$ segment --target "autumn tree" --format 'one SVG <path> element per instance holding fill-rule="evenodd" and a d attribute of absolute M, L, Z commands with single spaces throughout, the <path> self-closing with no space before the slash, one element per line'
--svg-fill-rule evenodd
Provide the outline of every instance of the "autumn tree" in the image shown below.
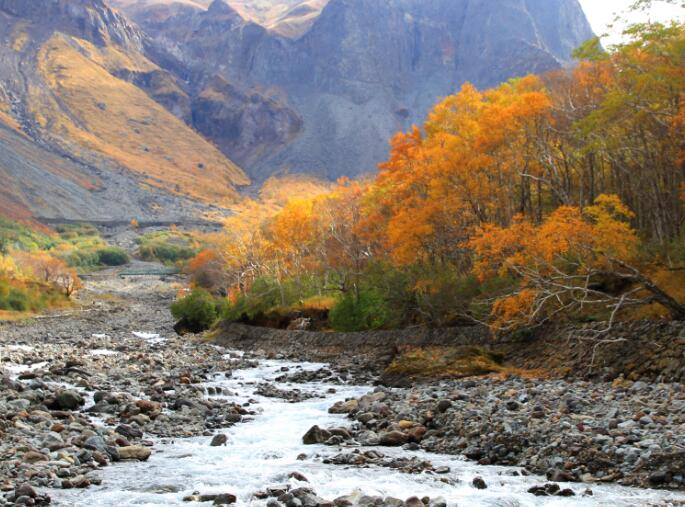
<path fill-rule="evenodd" d="M 16 264 L 21 271 L 31 279 L 38 281 L 42 283 L 51 285 L 62 291 L 66 297 L 71 297 L 81 286 L 81 282 L 75 270 L 67 266 L 66 262 L 61 259 L 55 257 L 44 251 L 32 252 L 17 251 L 13 253 Z"/>
<path fill-rule="evenodd" d="M 579 207 L 563 206 L 558 208 L 541 225 L 535 225 L 520 216 L 510 227 L 501 227 L 489 224 L 481 228 L 469 243 L 476 255 L 474 270 L 482 282 L 494 276 L 510 276 L 517 280 L 516 290 L 494 301 L 492 312 L 492 327 L 497 330 L 508 330 L 542 323 L 591 310 L 608 310 L 610 324 L 614 321 L 619 311 L 630 305 L 642 305 L 656 302 L 668 309 L 674 319 L 685 320 L 685 308 L 634 266 L 639 240 L 629 221 L 635 216 L 616 196 L 600 195 L 594 204 L 581 211 Z M 618 289 L 612 290 L 604 286 L 610 279 L 623 282 Z"/>
<path fill-rule="evenodd" d="M 205 249 L 198 253 L 199 254 L 189 261 L 184 270 L 190 277 L 192 285 L 214 292 L 221 292 L 228 289 L 228 280 L 226 274 L 226 267 L 219 253 L 214 249 Z"/>

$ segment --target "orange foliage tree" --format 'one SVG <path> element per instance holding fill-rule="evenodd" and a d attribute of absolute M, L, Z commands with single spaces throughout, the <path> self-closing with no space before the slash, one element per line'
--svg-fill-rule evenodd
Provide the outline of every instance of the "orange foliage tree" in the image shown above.
<path fill-rule="evenodd" d="M 493 327 L 497 330 L 506 330 L 541 323 L 579 313 L 587 309 L 607 308 L 611 310 L 610 324 L 614 320 L 619 310 L 629 305 L 659 303 L 669 310 L 673 318 L 685 320 L 685 307 L 673 299 L 631 264 L 635 259 L 639 242 L 637 235 L 628 222 L 634 215 L 616 196 L 600 195 L 594 205 L 581 210 L 577 207 L 563 206 L 554 211 L 541 225 L 535 225 L 520 217 L 509 227 L 501 227 L 489 224 L 481 228 L 469 243 L 476 255 L 474 270 L 482 282 L 494 276 L 512 276 L 517 282 L 517 290 L 496 300 L 493 306 Z M 603 286 L 610 278 L 626 283 L 625 288 L 614 293 Z"/>

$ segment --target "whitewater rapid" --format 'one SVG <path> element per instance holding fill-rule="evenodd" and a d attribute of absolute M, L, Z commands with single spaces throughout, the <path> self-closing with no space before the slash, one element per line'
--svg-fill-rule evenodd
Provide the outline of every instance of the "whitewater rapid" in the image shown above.
<path fill-rule="evenodd" d="M 544 477 L 511 475 L 517 469 L 509 467 L 481 466 L 464 460 L 459 457 L 406 451 L 398 448 L 378 448 L 385 456 L 415 456 L 432 462 L 435 467 L 448 466 L 451 472 L 446 475 L 423 474 L 413 475 L 381 467 L 362 468 L 323 464 L 321 459 L 338 454 L 339 448 L 302 445 L 302 435 L 312 426 L 344 426 L 350 422 L 343 416 L 328 414 L 327 410 L 334 402 L 351 397 L 358 397 L 372 390 L 371 386 L 336 385 L 323 383 L 298 384 L 276 383 L 280 389 L 300 389 L 326 396 L 296 403 L 254 395 L 257 385 L 283 375 L 282 368 L 315 370 L 326 365 L 281 361 L 262 361 L 258 367 L 234 371 L 232 376 L 217 375 L 204 387 L 221 387 L 223 392 L 217 396 L 241 403 L 250 402 L 250 408 L 258 412 L 254 419 L 220 431 L 229 437 L 226 447 L 209 447 L 211 437 L 156 440 L 152 457 L 145 463 L 118 463 L 101 470 L 103 484 L 84 490 L 49 490 L 55 506 L 93 507 L 203 505 L 182 500 L 192 494 L 232 493 L 238 497 L 237 506 L 266 505 L 266 500 L 255 500 L 253 494 L 268 487 L 290 483 L 294 487 L 310 487 L 319 496 L 329 500 L 358 491 L 368 495 L 405 499 L 412 496 L 442 498 L 451 506 L 468 507 L 590 507 L 676 506 L 685 502 L 685 494 L 627 488 L 609 485 L 564 484 L 576 492 L 576 497 L 537 497 L 527 492 L 530 487 L 547 483 Z M 470 484 L 475 476 L 482 477 L 489 487 L 479 491 Z M 287 477 L 297 471 L 308 479 L 308 484 Z M 458 483 L 453 486 L 439 481 L 446 477 Z M 581 496 L 588 487 L 593 490 L 593 496 Z"/>

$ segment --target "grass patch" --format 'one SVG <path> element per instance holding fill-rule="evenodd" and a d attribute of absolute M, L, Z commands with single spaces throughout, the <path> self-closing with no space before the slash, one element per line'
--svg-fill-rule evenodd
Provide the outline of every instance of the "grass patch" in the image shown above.
<path fill-rule="evenodd" d="M 19 223 L 0 218 L 0 253 L 13 249 L 26 251 L 49 250 L 56 247 L 61 242 L 57 235 L 51 234 L 33 229 Z"/>
<path fill-rule="evenodd" d="M 478 347 L 430 347 L 426 348 L 415 348 L 409 349 L 400 354 L 385 370 L 384 375 L 392 377 L 401 377 L 413 380 L 420 379 L 461 378 L 485 375 L 502 372 L 506 369 L 502 365 L 503 357 L 498 353 Z"/>

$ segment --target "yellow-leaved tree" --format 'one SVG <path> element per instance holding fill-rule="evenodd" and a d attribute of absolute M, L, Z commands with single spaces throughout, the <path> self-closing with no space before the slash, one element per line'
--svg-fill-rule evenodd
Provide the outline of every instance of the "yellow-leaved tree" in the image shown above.
<path fill-rule="evenodd" d="M 535 225 L 519 216 L 509 228 L 490 225 L 483 226 L 469 243 L 476 255 L 474 271 L 481 281 L 497 276 L 512 276 L 516 281 L 516 290 L 497 299 L 492 306 L 492 327 L 498 331 L 530 326 L 573 315 L 578 315 L 587 310 L 604 310 L 610 312 L 609 325 L 613 323 L 618 312 L 627 306 L 657 303 L 665 307 L 674 319 L 685 320 L 685 308 L 635 267 L 639 238 L 628 222 L 635 216 L 615 195 L 600 195 L 593 205 L 582 210 L 578 207 L 560 206 L 539 225 Z"/>

